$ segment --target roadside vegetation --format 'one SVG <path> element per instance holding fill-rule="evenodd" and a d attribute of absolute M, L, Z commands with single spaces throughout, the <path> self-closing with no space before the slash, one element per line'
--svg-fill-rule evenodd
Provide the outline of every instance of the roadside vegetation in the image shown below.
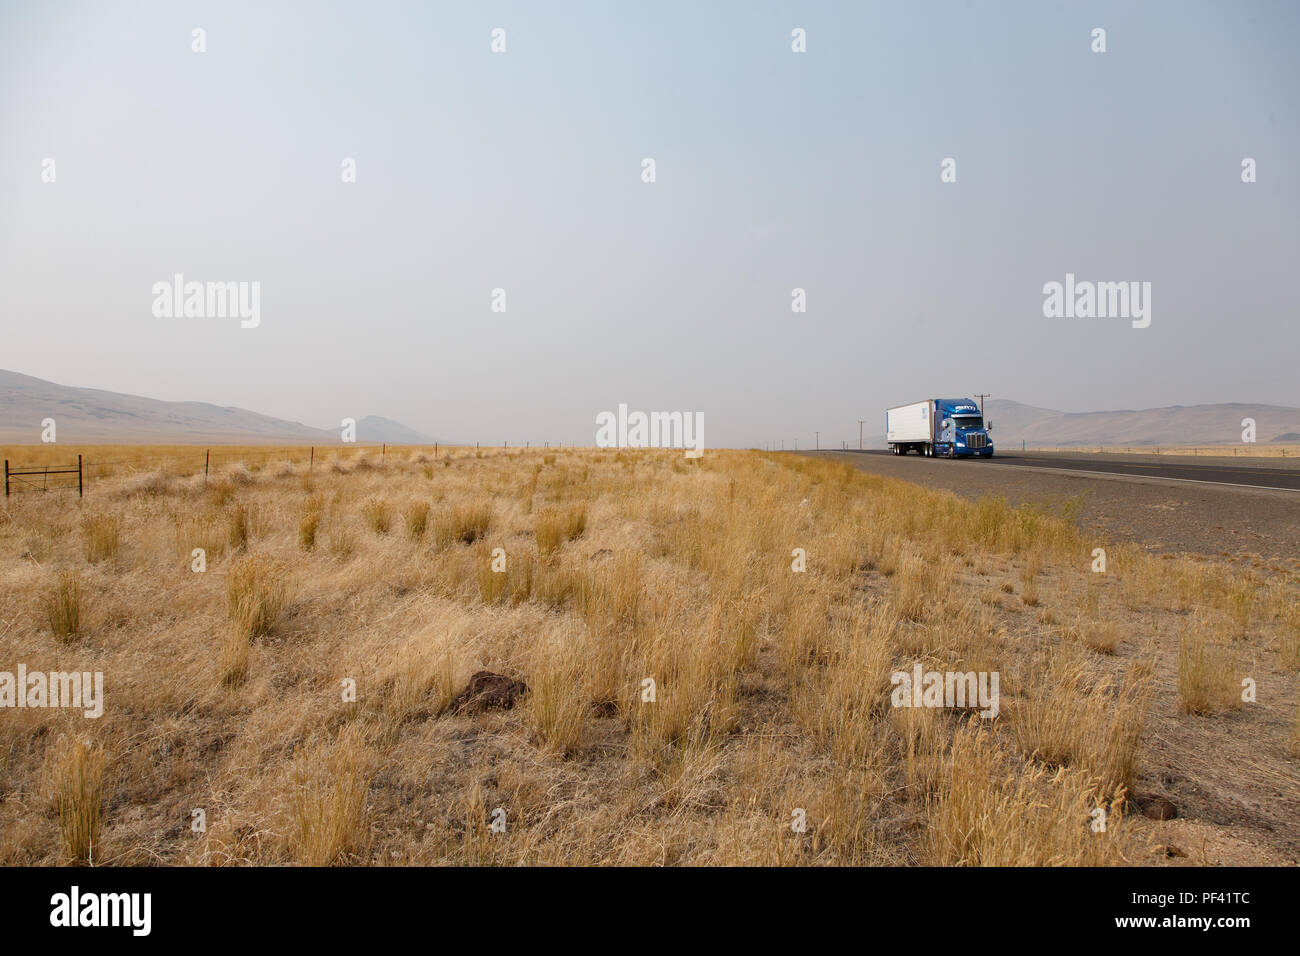
<path fill-rule="evenodd" d="M 1220 794 L 1263 807 L 1272 828 L 1247 815 L 1215 824 L 1220 847 L 1256 846 L 1251 862 L 1296 862 L 1300 824 L 1288 810 L 1300 802 L 1300 583 L 1292 573 L 1245 570 L 1193 556 L 1163 557 L 1085 537 L 1066 514 L 956 496 L 864 473 L 838 461 L 730 450 L 691 460 L 670 451 L 409 449 L 348 451 L 263 450 L 203 474 L 192 449 L 158 449 L 153 460 L 94 481 L 85 500 L 63 493 L 15 495 L 0 512 L 0 671 L 103 671 L 106 701 L 98 720 L 71 709 L 0 709 L 0 863 L 162 864 L 1113 864 L 1167 862 L 1181 836 L 1143 811 L 1154 796 L 1172 799 L 1186 817 Z M 892 674 L 923 671 L 999 674 L 998 715 L 981 718 L 978 707 L 896 707 Z M 492 694 L 464 694 L 482 671 Z M 1106 549 L 1106 571 L 1095 574 L 1096 548 Z"/>

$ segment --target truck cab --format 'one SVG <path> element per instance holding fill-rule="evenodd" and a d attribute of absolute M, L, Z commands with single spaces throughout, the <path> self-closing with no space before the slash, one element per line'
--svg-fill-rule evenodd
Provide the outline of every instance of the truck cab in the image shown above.
<path fill-rule="evenodd" d="M 935 436 L 933 454 L 942 457 L 992 457 L 994 448 L 989 432 L 991 425 L 985 422 L 978 405 L 969 399 L 957 399 L 953 400 L 937 399 L 935 403 Z"/>

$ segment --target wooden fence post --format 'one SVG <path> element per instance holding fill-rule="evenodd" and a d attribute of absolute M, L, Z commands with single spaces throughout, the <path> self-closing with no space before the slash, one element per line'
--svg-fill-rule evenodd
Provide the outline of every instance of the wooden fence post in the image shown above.
<path fill-rule="evenodd" d="M 314 446 L 311 446 L 310 452 L 309 467 L 309 473 L 314 469 Z"/>
<path fill-rule="evenodd" d="M 9 470 L 9 460 L 5 458 L 4 465 L 5 496 L 8 497 L 10 493 Z"/>
<path fill-rule="evenodd" d="M 210 454 L 210 449 L 205 449 L 205 469 L 204 473 L 205 477 L 205 485 L 209 476 Z"/>
<path fill-rule="evenodd" d="M 78 454 L 78 486 L 79 498 L 84 497 L 83 484 L 82 461 L 82 454 Z"/>

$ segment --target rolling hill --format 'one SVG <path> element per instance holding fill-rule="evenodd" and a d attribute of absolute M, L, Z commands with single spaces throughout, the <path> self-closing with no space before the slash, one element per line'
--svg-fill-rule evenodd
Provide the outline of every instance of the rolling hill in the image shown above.
<path fill-rule="evenodd" d="M 165 401 L 105 390 L 67 386 L 15 372 L 0 369 L 0 443 L 23 444 L 41 441 L 41 422 L 48 417 L 56 420 L 58 441 L 68 444 L 300 443 L 309 444 L 336 444 L 340 437 L 338 430 L 318 428 L 241 409 L 198 402 Z M 435 440 L 387 418 L 368 416 L 357 422 L 357 440 L 363 443 L 432 444 Z"/>
<path fill-rule="evenodd" d="M 1024 441 L 1027 446 L 1108 445 L 1236 444 L 1242 441 L 1243 419 L 1255 419 L 1257 442 L 1289 442 L 1300 428 L 1300 409 L 1275 405 L 1231 403 L 1168 407 L 1140 410 L 1124 410 L 1071 413 L 1036 407 L 1012 401 L 989 399 L 985 405 L 986 416 L 994 425 L 994 443 L 1010 449 Z"/>

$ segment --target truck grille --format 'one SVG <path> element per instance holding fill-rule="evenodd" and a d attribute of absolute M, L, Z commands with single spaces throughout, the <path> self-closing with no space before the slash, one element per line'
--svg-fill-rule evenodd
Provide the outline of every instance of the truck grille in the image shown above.
<path fill-rule="evenodd" d="M 967 435 L 965 441 L 967 448 L 982 448 L 987 446 L 989 438 L 985 435 Z"/>

